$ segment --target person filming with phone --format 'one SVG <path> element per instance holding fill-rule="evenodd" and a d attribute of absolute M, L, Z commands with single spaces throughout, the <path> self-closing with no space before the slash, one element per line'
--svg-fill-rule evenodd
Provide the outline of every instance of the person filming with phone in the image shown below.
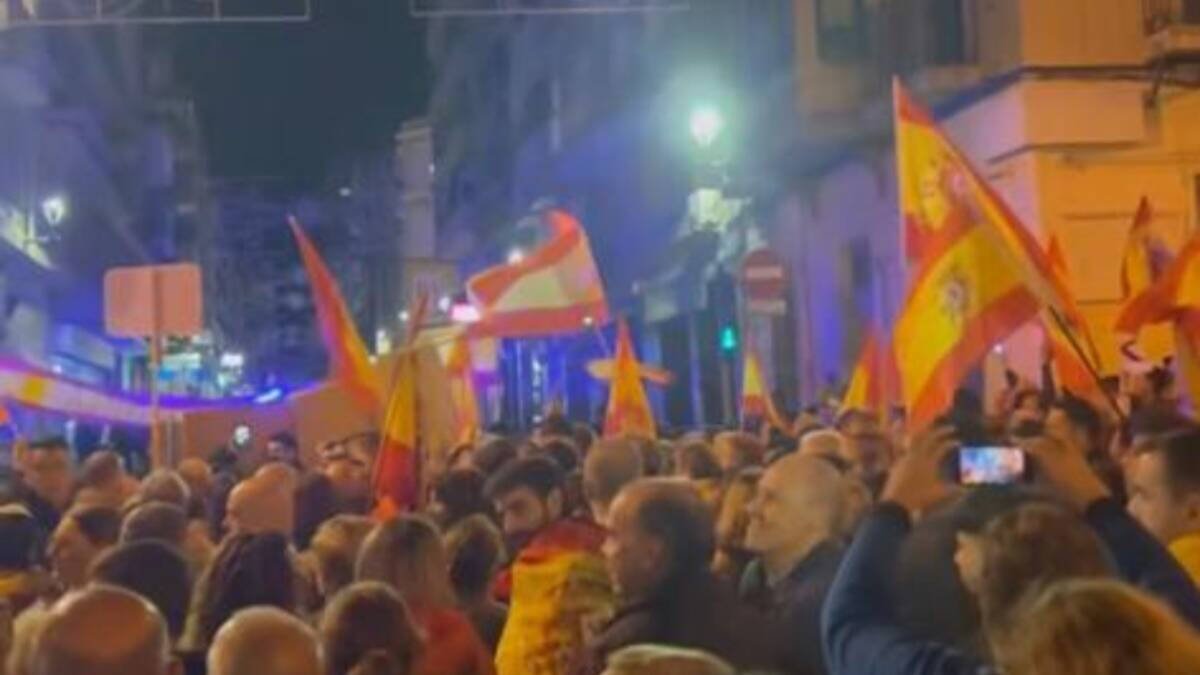
<path fill-rule="evenodd" d="M 877 504 L 863 520 L 839 570 L 822 613 L 822 639 L 830 671 L 848 675 L 871 673 L 972 674 L 1004 672 L 1014 675 L 1034 675 L 1017 666 L 1027 634 L 1023 623 L 1029 602 L 1063 581 L 1115 577 L 1156 597 L 1194 628 L 1200 625 L 1200 593 L 1165 548 L 1127 513 L 1088 464 L 1085 453 L 1051 432 L 1018 439 L 1012 446 L 965 444 L 954 427 L 940 426 L 918 434 L 890 473 Z M 960 579 L 976 604 L 987 648 L 985 657 L 970 655 L 946 644 L 915 636 L 900 622 L 889 585 L 894 565 L 915 522 L 975 487 L 947 479 L 947 464 L 957 466 L 959 482 L 994 483 L 1033 481 L 1046 499 L 1023 504 L 992 519 L 978 535 L 971 555 L 956 554 Z M 1169 673 L 1173 669 L 1150 669 L 1133 654 L 1112 649 L 1113 659 L 1127 659 L 1113 669 L 1086 672 Z"/>

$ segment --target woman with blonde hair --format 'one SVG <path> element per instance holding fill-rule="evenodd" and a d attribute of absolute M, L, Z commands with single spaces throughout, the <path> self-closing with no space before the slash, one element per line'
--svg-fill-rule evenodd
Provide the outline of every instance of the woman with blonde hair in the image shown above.
<path fill-rule="evenodd" d="M 994 645 L 1005 672 L 1017 675 L 1192 675 L 1200 673 L 1200 635 L 1160 601 L 1124 583 L 1103 579 L 1076 579 L 1053 584 L 1028 604 L 1021 614 L 1021 635 L 1010 644 Z"/>
<path fill-rule="evenodd" d="M 428 519 L 415 516 L 403 516 L 377 525 L 363 543 L 358 560 L 356 577 L 358 581 L 377 581 L 391 586 L 405 602 L 426 638 L 426 649 L 413 671 L 419 675 L 491 675 L 494 671 L 492 657 L 466 616 L 455 608 L 456 599 L 449 576 L 448 557 L 438 530 Z"/>

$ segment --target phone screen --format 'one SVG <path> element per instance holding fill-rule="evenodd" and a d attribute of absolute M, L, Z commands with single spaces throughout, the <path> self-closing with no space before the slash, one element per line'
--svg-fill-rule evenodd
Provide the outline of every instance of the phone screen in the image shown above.
<path fill-rule="evenodd" d="M 233 435 L 233 443 L 239 446 L 245 446 L 249 444 L 251 439 L 251 430 L 248 424 L 239 424 L 234 428 Z"/>
<path fill-rule="evenodd" d="M 1026 455 L 1021 449 L 1013 447 L 995 446 L 967 446 L 959 449 L 959 482 L 965 485 L 982 485 L 1009 484 L 1021 482 L 1026 472 Z"/>

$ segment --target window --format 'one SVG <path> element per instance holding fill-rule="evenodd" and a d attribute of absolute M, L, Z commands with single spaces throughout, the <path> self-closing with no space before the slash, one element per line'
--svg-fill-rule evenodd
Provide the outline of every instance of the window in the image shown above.
<path fill-rule="evenodd" d="M 926 64 L 931 65 L 952 65 L 968 62 L 968 41 L 966 17 L 962 0 L 928 0 L 926 20 L 928 25 L 926 49 Z"/>
<path fill-rule="evenodd" d="M 851 63 L 859 61 L 863 58 L 865 49 L 864 38 L 865 19 L 862 0 L 816 0 L 818 53 L 821 59 L 830 63 Z"/>

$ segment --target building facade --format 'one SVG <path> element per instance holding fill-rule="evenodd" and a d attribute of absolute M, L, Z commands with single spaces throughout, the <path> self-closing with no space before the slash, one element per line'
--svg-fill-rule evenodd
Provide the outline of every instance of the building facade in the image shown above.
<path fill-rule="evenodd" d="M 1120 302 L 1119 270 L 1123 245 L 1140 197 L 1148 196 L 1155 208 L 1154 230 L 1175 247 L 1195 231 L 1200 190 L 1200 98 L 1195 57 L 1200 28 L 1196 2 L 1189 0 L 902 0 L 869 3 L 858 0 L 797 0 L 796 106 L 800 133 L 792 194 L 780 204 L 772 236 L 795 272 L 797 379 L 809 398 L 845 377 L 869 325 L 888 326 L 902 303 L 908 273 L 903 262 L 891 140 L 890 79 L 896 74 L 934 110 L 944 128 L 1040 241 L 1056 234 L 1065 250 L 1074 292 L 1094 332 L 1108 373 L 1119 367 L 1111 326 Z M 1040 376 L 1042 334 L 1032 325 L 1018 332 L 992 359 L 1036 381 Z M 1161 356 L 1170 348 L 1164 336 L 1151 333 L 1144 343 L 1151 355 Z"/>

